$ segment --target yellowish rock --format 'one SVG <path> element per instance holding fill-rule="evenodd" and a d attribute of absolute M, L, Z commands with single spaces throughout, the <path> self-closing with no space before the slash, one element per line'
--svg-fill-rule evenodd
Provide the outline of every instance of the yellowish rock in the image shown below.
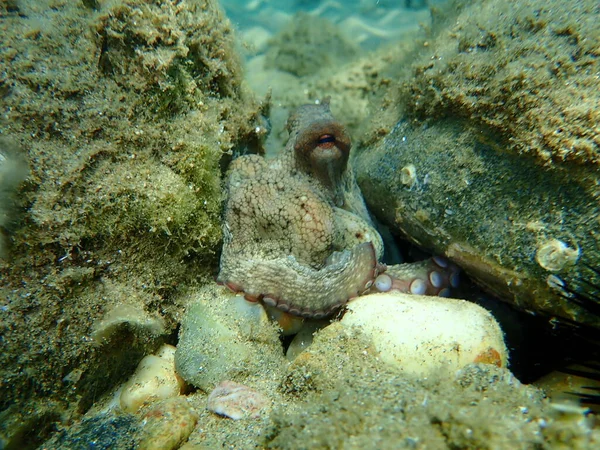
<path fill-rule="evenodd" d="M 286 358 L 288 361 L 292 361 L 307 348 L 312 344 L 314 335 L 317 331 L 328 325 L 329 321 L 325 320 L 318 321 L 314 320 L 309 320 L 304 325 L 294 337 L 290 343 L 286 352 Z"/>
<path fill-rule="evenodd" d="M 198 421 L 198 415 L 189 404 L 185 397 L 179 396 L 180 397 L 171 398 L 152 404 L 148 409 L 144 411 L 142 429 L 143 436 L 137 448 L 139 450 L 173 450 L 179 448 L 182 443 L 186 441 L 194 429 Z"/>
<path fill-rule="evenodd" d="M 157 400 L 161 400 L 177 396 L 182 390 L 184 386 L 184 382 L 180 377 L 176 375 L 174 362 L 175 346 L 165 344 L 161 347 L 156 355 L 149 355 L 144 357 L 139 364 L 135 372 L 132 376 L 125 384 L 122 389 L 120 397 L 120 405 L 123 410 L 129 412 L 136 412 L 142 406 Z"/>
<path fill-rule="evenodd" d="M 423 376 L 446 371 L 450 374 L 470 363 L 476 362 L 493 364 L 505 368 L 509 359 L 500 326 L 488 311 L 475 304 L 462 300 L 404 294 L 396 292 L 373 294 L 361 297 L 348 304 L 348 311 L 341 320 L 341 324 L 346 327 L 357 327 L 370 338 L 383 361 L 396 367 L 408 374 Z"/>

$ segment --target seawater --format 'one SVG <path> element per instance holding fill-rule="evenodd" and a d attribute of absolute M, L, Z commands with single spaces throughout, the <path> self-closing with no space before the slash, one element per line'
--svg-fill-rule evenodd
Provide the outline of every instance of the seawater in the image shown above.
<path fill-rule="evenodd" d="M 371 50 L 381 45 L 404 37 L 408 34 L 418 32 L 420 25 L 429 25 L 430 19 L 429 7 L 447 2 L 444 0 L 352 0 L 348 1 L 284 0 L 254 0 L 250 1 L 234 0 L 223 0 L 221 3 L 232 22 L 242 36 L 248 36 L 251 31 L 262 30 L 271 35 L 275 34 L 289 24 L 295 14 L 301 12 L 327 19 L 338 26 L 354 41 L 366 50 Z"/>

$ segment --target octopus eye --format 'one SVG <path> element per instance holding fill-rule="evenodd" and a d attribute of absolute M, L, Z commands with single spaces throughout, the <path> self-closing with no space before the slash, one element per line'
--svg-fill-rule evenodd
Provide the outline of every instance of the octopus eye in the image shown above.
<path fill-rule="evenodd" d="M 330 134 L 325 134 L 321 136 L 320 136 L 318 140 L 317 139 L 317 144 L 319 147 L 328 148 L 332 147 L 335 144 L 336 140 L 335 136 Z"/>

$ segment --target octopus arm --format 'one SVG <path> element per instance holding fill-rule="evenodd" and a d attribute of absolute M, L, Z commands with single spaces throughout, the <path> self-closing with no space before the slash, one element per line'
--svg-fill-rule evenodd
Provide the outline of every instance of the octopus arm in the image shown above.
<path fill-rule="evenodd" d="M 361 294 L 370 287 L 377 274 L 377 261 L 373 243 L 364 242 L 351 249 L 333 253 L 322 268 L 317 269 L 301 264 L 292 256 L 277 258 L 268 260 L 248 259 L 240 260 L 234 265 L 229 264 L 226 270 L 221 270 L 219 281 L 228 286 L 244 292 L 249 298 L 262 300 L 265 304 L 276 307 L 293 315 L 318 318 L 328 316 L 344 305 L 348 300 Z"/>

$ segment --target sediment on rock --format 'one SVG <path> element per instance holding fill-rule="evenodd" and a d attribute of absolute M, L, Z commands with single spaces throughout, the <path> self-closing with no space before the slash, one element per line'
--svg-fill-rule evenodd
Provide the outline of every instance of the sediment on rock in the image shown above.
<path fill-rule="evenodd" d="M 488 290 L 522 309 L 599 327 L 600 319 L 583 301 L 571 301 L 569 290 L 595 298 L 598 294 L 591 285 L 600 283 L 596 269 L 600 266 L 599 239 L 596 231 L 600 214 L 597 172 L 600 161 L 599 98 L 596 75 L 599 69 L 597 21 L 600 17 L 597 2 L 540 1 L 530 0 L 520 3 L 480 1 L 464 8 L 442 24 L 422 46 L 409 73 L 403 73 L 388 91 L 354 161 L 358 181 L 372 213 L 417 244 L 436 254 L 445 254 Z"/>
<path fill-rule="evenodd" d="M 220 162 L 235 148 L 252 139 L 259 106 L 242 85 L 241 70 L 230 25 L 214 1 L 162 2 L 123 0 L 108 2 L 80 2 L 20 1 L 0 14 L 3 36 L 0 63 L 0 90 L 3 100 L 1 124 L 3 137 L 20 148 L 32 172 L 18 195 L 18 206 L 25 211 L 22 221 L 11 227 L 5 259 L 0 260 L 0 295 L 3 305 L 1 328 L 6 344 L 0 358 L 1 380 L 0 411 L 19 399 L 22 411 L 35 411 L 37 398 L 56 399 L 57 408 L 76 406 L 81 413 L 119 378 L 132 371 L 140 358 L 170 336 L 176 326 L 172 316 L 179 310 L 178 289 L 186 282 L 209 279 L 221 236 L 220 218 L 221 208 Z M 153 315 L 164 315 L 165 327 L 161 338 L 146 340 L 136 333 L 135 317 L 123 319 L 123 326 L 114 330 L 128 345 L 111 338 L 99 348 L 89 337 L 94 327 L 114 306 L 124 304 Z M 117 356 L 129 351 L 127 359 Z"/>

